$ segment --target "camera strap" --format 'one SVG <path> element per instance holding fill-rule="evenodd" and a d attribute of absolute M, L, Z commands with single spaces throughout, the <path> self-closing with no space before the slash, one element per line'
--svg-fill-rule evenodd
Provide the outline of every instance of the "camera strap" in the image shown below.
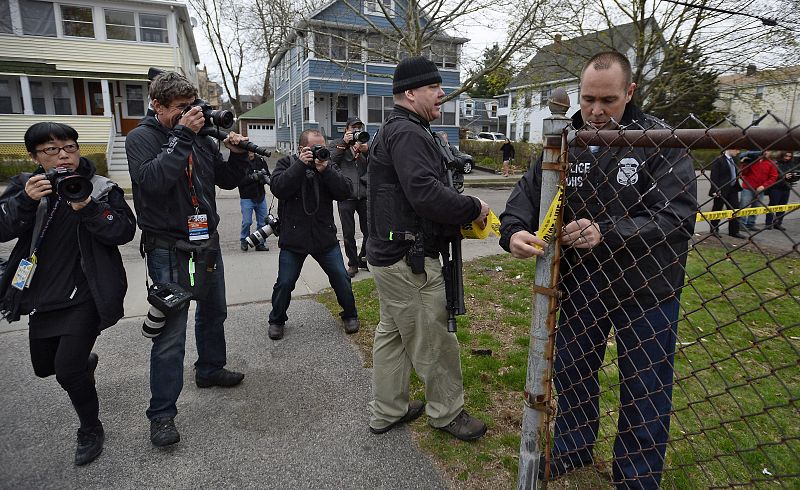
<path fill-rule="evenodd" d="M 191 202 L 195 209 L 195 214 L 200 214 L 199 205 L 199 200 L 196 193 L 193 183 L 192 177 L 193 173 L 193 151 L 189 154 L 186 173 L 188 180 L 188 184 L 189 190 L 191 197 Z"/>
<path fill-rule="evenodd" d="M 40 246 L 56 212 L 58 210 L 59 206 L 62 201 L 59 196 L 53 208 L 48 215 L 44 225 L 41 229 L 36 240 L 32 242 L 30 253 L 31 262 L 36 263 L 36 252 Z M 47 198 L 43 197 L 41 206 L 47 206 Z"/>

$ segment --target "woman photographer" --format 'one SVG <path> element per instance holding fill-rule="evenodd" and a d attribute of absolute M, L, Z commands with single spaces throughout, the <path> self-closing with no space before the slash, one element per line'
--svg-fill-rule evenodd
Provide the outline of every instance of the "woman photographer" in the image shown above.
<path fill-rule="evenodd" d="M 135 231 L 135 218 L 124 198 L 124 192 L 107 178 L 95 175 L 95 166 L 80 154 L 77 131 L 68 125 L 52 122 L 33 124 L 26 132 L 24 138 L 27 151 L 38 167 L 34 173 L 22 173 L 12 178 L 0 201 L 0 241 L 17 240 L 0 283 L 0 306 L 3 316 L 10 322 L 18 320 L 23 313 L 29 315 L 29 336 L 31 360 L 35 374 L 43 378 L 53 375 L 69 396 L 80 421 L 75 458 L 75 465 L 84 465 L 94 460 L 102 450 L 104 432 L 99 417 L 99 404 L 94 378 L 99 356 L 91 352 L 100 331 L 115 324 L 123 315 L 123 300 L 128 286 L 118 245 L 132 241 Z M 59 185 L 57 193 L 53 183 L 69 179 L 70 185 Z M 92 193 L 87 197 L 76 200 L 81 190 Z"/>

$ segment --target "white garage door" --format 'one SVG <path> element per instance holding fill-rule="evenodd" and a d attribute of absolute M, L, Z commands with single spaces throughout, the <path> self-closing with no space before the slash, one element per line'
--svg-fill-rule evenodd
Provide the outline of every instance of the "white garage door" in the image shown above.
<path fill-rule="evenodd" d="M 262 146 L 274 148 L 276 145 L 276 136 L 273 124 L 251 123 L 247 123 L 247 135 L 252 142 L 259 146 Z"/>

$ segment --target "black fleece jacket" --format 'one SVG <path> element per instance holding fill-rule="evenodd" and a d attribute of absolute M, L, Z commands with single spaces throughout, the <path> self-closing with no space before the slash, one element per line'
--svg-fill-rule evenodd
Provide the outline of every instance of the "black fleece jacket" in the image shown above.
<path fill-rule="evenodd" d="M 281 158 L 277 163 L 272 175 L 270 188 L 273 195 L 279 199 L 278 210 L 280 225 L 279 247 L 298 253 L 311 254 L 327 250 L 338 243 L 333 214 L 333 200 L 346 200 L 350 196 L 351 182 L 341 172 L 337 165 L 330 161 L 325 171 L 319 172 L 304 164 L 295 154 Z"/>
<path fill-rule="evenodd" d="M 146 233 L 151 233 L 164 239 L 188 239 L 188 216 L 196 214 L 192 201 L 187 172 L 190 154 L 192 158 L 192 180 L 199 203 L 199 213 L 207 215 L 210 234 L 215 231 L 219 222 L 215 199 L 215 185 L 228 190 L 236 188 L 249 168 L 247 161 L 247 153 L 231 153 L 227 164 L 218 150 L 218 142 L 207 136 L 200 136 L 182 125 L 177 125 L 171 130 L 161 125 L 154 116 L 148 115 L 142 119 L 137 127 L 128 134 L 125 145 L 132 184 L 134 201 L 139 227 Z"/>
<path fill-rule="evenodd" d="M 94 189 L 91 202 L 75 213 L 80 218 L 76 228 L 81 269 L 98 310 L 101 330 L 113 325 L 124 315 L 123 302 L 127 289 L 126 274 L 118 246 L 129 242 L 134 238 L 136 223 L 133 213 L 126 203 L 123 190 L 104 177 L 95 176 L 95 167 L 88 159 L 81 158 L 77 173 L 93 179 Z M 0 199 L 0 241 L 5 242 L 16 238 L 17 242 L 11 253 L 8 265 L 0 280 L 0 296 L 3 310 L 11 321 L 19 320 L 22 295 L 29 293 L 10 287 L 11 280 L 21 259 L 29 257 L 36 219 L 40 201 L 32 199 L 24 192 L 25 183 L 33 174 L 23 173 L 12 178 Z M 48 288 L 40 288 L 36 298 L 27 298 L 26 303 L 31 305 L 38 312 L 51 311 L 72 306 L 79 298 L 66 295 L 56 298 Z M 50 246 L 46 249 L 55 256 L 42 257 L 41 266 L 37 268 L 32 281 L 50 285 L 45 264 L 55 261 L 73 261 L 75 257 L 57 256 L 59 248 Z M 61 239 L 48 230 L 43 240 L 52 242 Z M 73 277 L 74 284 L 83 283 L 83 278 Z M 58 199 L 52 193 L 47 199 Z M 62 201 L 60 207 L 69 205 Z M 57 278 L 62 283 L 65 278 Z"/>
<path fill-rule="evenodd" d="M 696 178 L 691 158 L 685 150 L 672 148 L 602 147 L 594 153 L 588 148 L 570 145 L 570 169 L 565 190 L 564 224 L 585 217 L 598 224 L 602 235 L 602 242 L 592 249 L 564 248 L 561 266 L 563 288 L 568 291 L 586 288 L 595 291 L 612 304 L 634 301 L 643 306 L 653 305 L 677 293 L 684 283 L 686 255 L 695 224 L 696 202 Z M 542 175 L 542 155 L 514 187 L 501 218 L 501 246 L 508 251 L 511 236 L 522 229 L 534 233 L 538 228 Z M 663 122 L 641 112 L 635 105 L 628 103 L 620 124 L 630 129 L 667 129 Z M 572 127 L 581 129 L 584 125 L 579 112 L 573 117 Z"/>

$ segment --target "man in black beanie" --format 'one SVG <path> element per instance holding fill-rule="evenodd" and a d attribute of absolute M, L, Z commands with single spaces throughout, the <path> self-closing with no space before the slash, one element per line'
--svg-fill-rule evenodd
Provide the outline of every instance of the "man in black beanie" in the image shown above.
<path fill-rule="evenodd" d="M 460 225 L 471 222 L 483 225 L 489 212 L 488 205 L 480 199 L 459 194 L 447 185 L 445 159 L 441 150 L 442 143 L 431 130 L 429 123 L 439 117 L 444 92 L 441 87 L 442 79 L 435 64 L 422 56 L 402 60 L 396 68 L 393 81 L 394 108 L 373 140 L 368 177 L 369 238 L 367 244 L 367 259 L 374 277 L 380 301 L 380 322 L 376 329 L 373 350 L 373 399 L 369 405 L 371 413 L 370 431 L 381 435 L 399 424 L 410 422 L 426 411 L 430 425 L 445 431 L 462 440 L 476 440 L 486 432 L 486 424 L 465 411 L 458 342 L 454 334 L 448 332 L 445 290 L 439 254 L 446 249 L 449 238 L 460 232 Z M 409 377 L 412 366 L 426 385 L 427 409 L 422 401 L 409 401 Z"/>

